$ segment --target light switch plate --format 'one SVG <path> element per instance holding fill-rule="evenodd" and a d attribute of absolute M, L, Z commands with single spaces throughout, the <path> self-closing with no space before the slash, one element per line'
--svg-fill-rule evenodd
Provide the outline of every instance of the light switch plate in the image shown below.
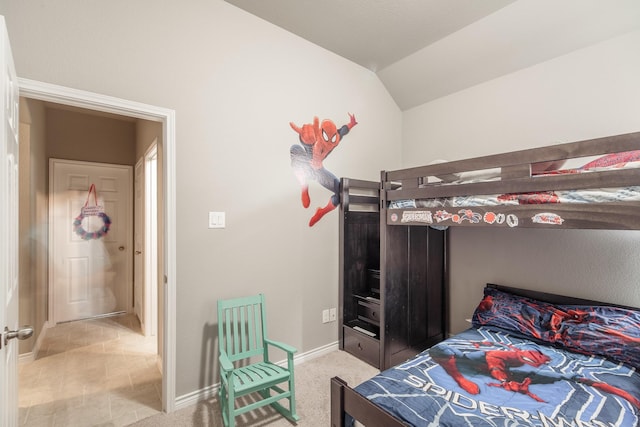
<path fill-rule="evenodd" d="M 210 229 L 217 228 L 225 228 L 226 224 L 225 212 L 209 212 L 209 221 L 208 226 Z"/>

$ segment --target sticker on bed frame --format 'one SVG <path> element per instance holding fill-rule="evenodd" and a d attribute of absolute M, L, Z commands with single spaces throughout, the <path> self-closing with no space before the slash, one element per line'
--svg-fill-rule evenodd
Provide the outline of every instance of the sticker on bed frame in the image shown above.
<path fill-rule="evenodd" d="M 541 224 L 562 225 L 565 220 L 559 215 L 554 213 L 550 213 L 539 213 L 530 218 L 533 223 Z"/>
<path fill-rule="evenodd" d="M 460 224 L 467 220 L 472 224 L 478 224 L 482 222 L 491 225 L 500 225 L 505 224 L 511 228 L 519 226 L 519 218 L 514 214 L 508 214 L 489 212 L 482 214 L 469 209 L 462 209 L 455 213 L 451 213 L 445 210 L 437 210 L 434 215 L 432 211 L 424 210 L 412 210 L 402 211 L 402 215 L 400 219 L 400 223 L 422 223 L 431 225 L 435 223 L 439 224 L 448 221 Z M 397 222 L 399 217 L 396 213 L 391 213 L 391 222 Z"/>
<path fill-rule="evenodd" d="M 325 188 L 333 193 L 324 207 L 318 207 L 308 223 L 310 228 L 325 215 L 336 208 L 340 203 L 339 182 L 338 178 L 324 167 L 323 161 L 333 150 L 357 123 L 355 115 L 349 113 L 349 122 L 338 128 L 332 120 L 326 119 L 321 121 L 315 116 L 312 123 L 307 123 L 299 126 L 290 121 L 289 126 L 298 134 L 299 143 L 290 147 L 291 166 L 301 188 L 301 201 L 304 208 L 308 208 L 310 204 L 309 187 L 309 181 L 315 180 Z"/>
<path fill-rule="evenodd" d="M 404 211 L 402 214 L 401 223 L 414 222 L 429 224 L 433 224 L 433 219 L 431 211 Z"/>
<path fill-rule="evenodd" d="M 516 227 L 519 225 L 519 221 L 518 217 L 514 214 L 508 214 L 506 215 L 502 213 L 497 213 L 491 211 L 484 213 L 483 220 L 484 222 L 491 225 L 494 224 L 498 224 L 500 225 L 506 222 L 509 227 Z"/>
<path fill-rule="evenodd" d="M 451 221 L 460 224 L 465 221 L 468 221 L 472 224 L 478 224 L 481 222 L 492 225 L 494 224 L 501 225 L 505 223 L 510 227 L 517 227 L 519 224 L 519 218 L 514 214 L 508 214 L 489 212 L 482 214 L 469 209 L 460 209 L 457 214 L 455 213 L 451 213 L 445 210 L 437 210 L 434 216 L 437 223 L 440 223 L 446 221 Z"/>
<path fill-rule="evenodd" d="M 479 224 L 483 219 L 485 223 L 492 224 L 502 224 L 506 221 L 507 225 L 515 228 L 518 224 L 518 220 L 517 216 L 512 214 L 506 215 L 489 212 L 484 215 L 469 209 L 461 209 L 457 214 L 451 213 L 445 210 L 438 210 L 433 216 L 431 211 L 403 211 L 400 223 L 408 223 L 415 222 L 429 224 L 433 224 L 435 219 L 437 223 L 449 220 L 458 224 L 467 221 L 473 224 Z M 391 222 L 397 222 L 398 217 L 394 212 L 391 216 Z"/>

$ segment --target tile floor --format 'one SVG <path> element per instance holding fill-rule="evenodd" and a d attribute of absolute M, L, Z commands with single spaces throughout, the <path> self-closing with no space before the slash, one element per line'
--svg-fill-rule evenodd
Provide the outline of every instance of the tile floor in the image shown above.
<path fill-rule="evenodd" d="M 141 333 L 139 322 L 134 315 L 124 314 L 117 316 L 71 322 L 57 325 L 47 330 L 36 361 L 21 363 L 19 367 L 19 393 L 20 425 L 32 427 L 46 426 L 51 427 L 124 426 L 161 412 L 161 374 L 157 366 L 156 337 L 145 338 Z"/>

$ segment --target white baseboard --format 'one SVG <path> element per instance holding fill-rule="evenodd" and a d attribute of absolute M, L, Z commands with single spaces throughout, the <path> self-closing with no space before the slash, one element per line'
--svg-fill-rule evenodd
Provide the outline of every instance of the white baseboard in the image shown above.
<path fill-rule="evenodd" d="M 19 355 L 18 359 L 18 363 L 21 364 L 29 363 L 35 361 L 35 357 L 34 352 L 31 352 L 27 353 L 23 353 Z"/>
<path fill-rule="evenodd" d="M 196 404 L 201 401 L 217 396 L 219 388 L 219 383 L 217 383 L 181 396 L 177 397 L 174 406 L 175 410 L 182 409 Z M 329 353 L 338 350 L 338 341 L 294 356 L 294 364 L 298 365 Z M 282 366 L 286 365 L 286 359 L 275 363 Z"/>
<path fill-rule="evenodd" d="M 334 342 L 317 348 L 298 355 L 294 356 L 294 364 L 297 365 L 316 358 L 332 352 L 338 350 L 339 346 L 338 340 Z M 284 360 L 277 363 L 277 364 L 282 366 L 286 366 L 286 360 Z"/>

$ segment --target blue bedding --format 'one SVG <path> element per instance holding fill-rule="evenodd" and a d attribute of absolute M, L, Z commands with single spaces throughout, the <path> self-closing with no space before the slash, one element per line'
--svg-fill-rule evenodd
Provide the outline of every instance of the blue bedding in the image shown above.
<path fill-rule="evenodd" d="M 493 327 L 483 326 L 469 329 L 436 345 L 404 363 L 384 371 L 354 389 L 409 425 L 439 427 L 481 426 L 492 427 L 536 426 L 547 427 L 569 427 L 638 426 L 640 407 L 640 376 L 632 365 L 589 354 L 581 354 L 518 335 L 510 335 L 509 331 Z"/>

